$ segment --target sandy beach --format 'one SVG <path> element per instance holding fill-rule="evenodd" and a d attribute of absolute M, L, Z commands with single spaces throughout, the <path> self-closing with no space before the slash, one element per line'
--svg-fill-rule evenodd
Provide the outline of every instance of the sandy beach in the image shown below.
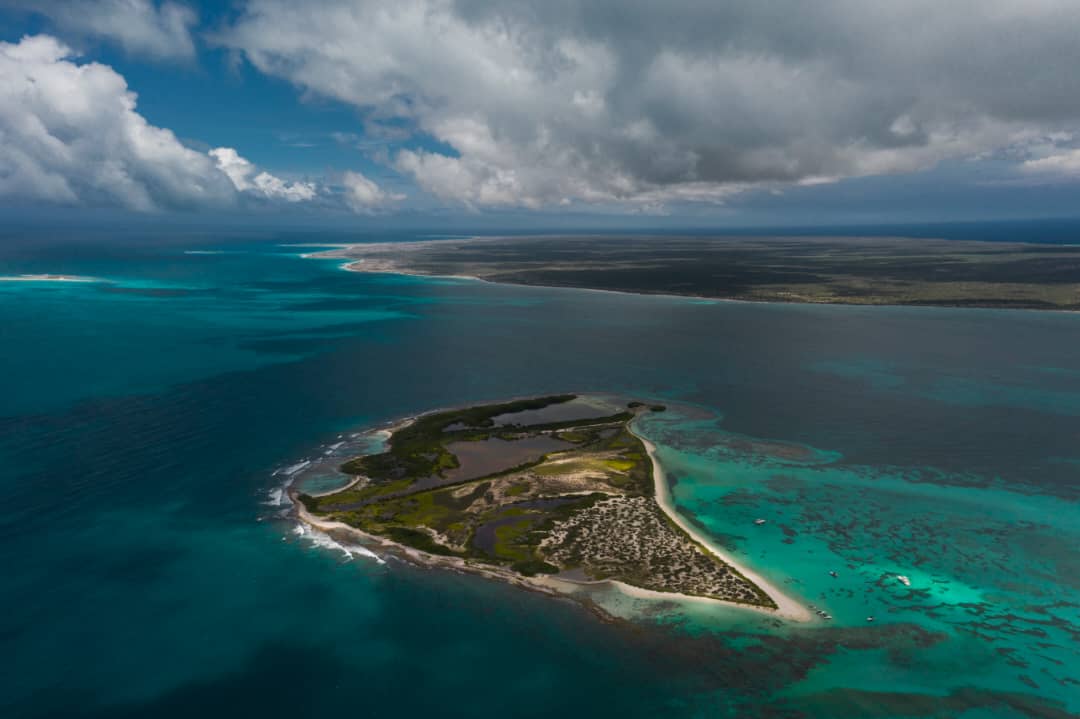
<path fill-rule="evenodd" d="M 309 253 L 305 257 L 345 260 L 341 269 L 364 273 L 384 273 L 445 279 L 468 280 L 532 287 L 688 299 L 699 301 L 768 304 L 847 305 L 885 307 L 928 307 L 1077 313 L 1075 288 L 1070 295 L 1054 296 L 1047 300 L 1042 295 L 1050 285 L 1037 279 L 1007 282 L 995 280 L 978 283 L 955 281 L 950 284 L 953 294 L 939 294 L 937 279 L 925 280 L 918 286 L 929 295 L 911 297 L 896 289 L 897 281 L 885 289 L 856 297 L 837 290 L 819 296 L 800 290 L 801 284 L 784 291 L 774 288 L 762 295 L 744 292 L 740 294 L 705 292 L 701 287 L 672 291 L 643 284 L 624 287 L 590 287 L 588 282 L 551 283 L 532 276 L 529 262 L 500 260 L 497 254 L 488 259 L 469 262 L 454 261 L 444 251 L 466 244 L 480 249 L 498 246 L 500 242 L 542 240 L 544 236 L 533 235 L 516 237 L 476 236 L 452 240 L 419 240 L 407 242 L 373 242 L 355 243 Z M 1012 293 L 1026 287 L 1027 299 L 1017 302 Z M 881 242 L 915 241 L 913 238 L 875 238 Z M 855 277 L 854 286 L 867 288 L 866 278 Z M 830 238 L 842 244 L 850 244 L 850 238 Z M 551 240 L 567 240 L 573 237 L 554 235 Z M 813 272 L 816 265 L 809 263 L 806 271 Z M 557 270 L 565 265 L 557 262 L 551 266 Z M 928 242 L 944 242 L 940 240 L 922 240 Z"/>
<path fill-rule="evenodd" d="M 340 266 L 344 271 L 378 274 L 391 274 L 438 279 L 463 280 L 492 284 L 503 284 L 544 289 L 565 290 L 605 294 L 646 296 L 671 299 L 744 304 L 789 304 L 774 301 L 705 296 L 698 294 L 675 294 L 659 292 L 646 293 L 628 290 L 606 289 L 567 285 L 552 285 L 536 283 L 509 282 L 465 274 L 437 274 L 405 267 L 401 261 L 393 256 L 377 258 L 376 254 L 390 254 L 395 250 L 406 249 L 429 245 L 433 241 L 417 241 L 396 243 L 363 243 L 344 245 L 339 249 L 326 250 L 304 254 L 303 258 L 330 259 L 343 259 L 348 260 Z M 361 249 L 370 253 L 367 257 L 357 258 L 353 255 Z M 500 238 L 477 238 L 471 239 L 499 239 Z"/>
<path fill-rule="evenodd" d="M 777 605 L 777 609 L 721 600 L 716 598 L 650 590 L 613 580 L 578 580 L 546 575 L 527 577 L 504 568 L 469 561 L 461 558 L 433 555 L 366 532 L 341 522 L 326 520 L 313 516 L 298 499 L 297 487 L 291 485 L 287 490 L 298 520 L 312 529 L 323 533 L 349 536 L 368 546 L 379 547 L 388 553 L 421 565 L 472 573 L 511 583 L 522 588 L 547 594 L 577 599 L 569 596 L 575 587 L 609 585 L 630 597 L 649 600 L 664 600 L 717 605 L 751 611 L 796 622 L 811 621 L 814 617 L 810 610 L 795 599 L 785 594 L 758 573 L 735 560 L 682 518 L 675 509 L 665 474 L 658 460 L 654 444 L 633 431 L 631 426 L 630 431 L 643 443 L 652 463 L 655 498 L 662 510 L 694 541 L 762 589 Z M 416 417 L 408 417 L 381 431 L 394 432 L 416 421 Z M 606 614 L 600 606 L 587 602 L 592 610 Z M 363 478 L 357 477 L 347 486 L 353 486 Z M 342 491 L 338 488 L 325 494 Z"/>
<path fill-rule="evenodd" d="M 630 431 L 642 441 L 652 461 L 656 501 L 670 518 L 694 540 L 722 561 L 732 567 L 763 590 L 778 605 L 776 610 L 755 607 L 739 604 L 734 606 L 759 610 L 794 621 L 810 621 L 815 617 L 808 607 L 784 593 L 768 580 L 753 570 L 738 562 L 679 515 L 674 505 L 664 471 L 656 456 L 656 445 L 634 431 L 631 424 Z M 626 587 L 631 593 L 638 596 L 650 596 L 663 597 L 666 593 L 654 592 L 633 587 Z"/>
<path fill-rule="evenodd" d="M 341 522 L 323 520 L 311 515 L 296 497 L 293 489 L 289 490 L 299 521 L 312 529 L 331 536 L 346 536 L 356 540 L 366 547 L 372 547 L 383 550 L 386 556 L 394 556 L 424 567 L 433 567 L 468 573 L 510 583 L 522 588 L 557 597 L 572 598 L 554 583 L 549 583 L 538 577 L 528 577 L 498 566 L 473 562 L 457 557 L 450 557 L 430 554 L 363 531 Z M 376 558 L 381 562 L 383 558 L 373 552 Z"/>
<path fill-rule="evenodd" d="M 97 278 L 91 277 L 68 275 L 40 274 L 25 274 L 27 275 L 4 276 L 0 276 L 0 281 L 12 282 L 99 282 Z"/>

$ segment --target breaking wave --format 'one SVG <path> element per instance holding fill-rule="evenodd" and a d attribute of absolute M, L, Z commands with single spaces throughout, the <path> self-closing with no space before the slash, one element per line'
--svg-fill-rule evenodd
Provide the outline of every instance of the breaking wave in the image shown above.
<path fill-rule="evenodd" d="M 307 541 L 314 547 L 339 551 L 350 561 L 357 556 L 375 560 L 378 564 L 385 564 L 385 560 L 369 549 L 361 545 L 341 543 L 328 535 L 303 524 L 298 523 L 294 528 L 293 533 L 300 538 Z"/>

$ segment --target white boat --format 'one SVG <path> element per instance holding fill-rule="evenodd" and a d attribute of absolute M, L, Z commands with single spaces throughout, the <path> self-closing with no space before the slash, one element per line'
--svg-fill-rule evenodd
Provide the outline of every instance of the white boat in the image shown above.
<path fill-rule="evenodd" d="M 759 518 L 754 520 L 754 524 L 756 525 L 760 525 L 765 524 L 767 520 L 762 518 Z"/>
<path fill-rule="evenodd" d="M 911 583 L 910 579 L 904 575 L 897 575 L 896 579 L 906 586 L 910 587 Z"/>

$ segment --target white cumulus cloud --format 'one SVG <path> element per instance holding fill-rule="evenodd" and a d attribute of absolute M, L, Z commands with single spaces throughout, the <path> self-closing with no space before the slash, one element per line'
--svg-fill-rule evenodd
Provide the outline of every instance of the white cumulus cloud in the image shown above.
<path fill-rule="evenodd" d="M 316 182 L 286 180 L 257 167 L 232 148 L 220 147 L 205 153 L 184 146 L 170 130 L 151 125 L 136 109 L 136 95 L 128 88 L 123 77 L 106 65 L 74 62 L 72 50 L 51 36 L 34 36 L 14 43 L 0 43 L 0 197 L 77 205 L 118 206 L 140 211 L 186 208 L 207 209 L 234 207 L 239 199 L 290 204 L 314 200 L 320 192 Z"/>
<path fill-rule="evenodd" d="M 1069 149 L 1044 157 L 1028 160 L 1022 163 L 1021 168 L 1024 172 L 1073 177 L 1080 177 L 1080 149 Z"/>
<path fill-rule="evenodd" d="M 0 43 L 0 196 L 76 204 L 115 205 L 143 211 L 167 207 L 222 206 L 235 201 L 234 187 L 208 156 L 184 146 L 170 130 L 151 125 L 136 109 L 136 96 L 127 86 L 124 78 L 109 67 L 96 63 L 76 64 L 68 47 L 50 36 L 34 36 L 15 43 Z"/>
<path fill-rule="evenodd" d="M 355 212 L 363 214 L 369 214 L 391 203 L 403 200 L 405 195 L 397 193 L 390 193 L 384 190 L 376 183 L 359 172 L 345 171 L 342 176 L 342 184 L 344 188 L 344 203 Z"/>
<path fill-rule="evenodd" d="M 294 202 L 312 200 L 318 194 L 315 183 L 298 181 L 288 182 L 265 171 L 259 172 L 255 165 L 241 156 L 234 148 L 220 147 L 209 151 L 209 155 L 215 160 L 217 168 L 229 178 L 236 190 L 267 199 Z"/>

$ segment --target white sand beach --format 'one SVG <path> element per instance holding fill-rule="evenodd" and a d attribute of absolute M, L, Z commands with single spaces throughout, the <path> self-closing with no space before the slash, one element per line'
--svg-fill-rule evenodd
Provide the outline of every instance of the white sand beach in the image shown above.
<path fill-rule="evenodd" d="M 725 563 L 733 567 L 740 573 L 763 590 L 777 604 L 777 609 L 761 609 L 763 611 L 795 621 L 811 621 L 814 616 L 808 607 L 784 593 L 768 580 L 752 569 L 740 563 L 723 550 L 716 546 L 712 541 L 679 515 L 674 505 L 664 471 L 656 456 L 656 445 L 634 431 L 631 425 L 630 431 L 641 440 L 645 446 L 653 465 L 655 496 L 658 503 L 668 516 L 693 539 Z M 663 597 L 666 593 L 652 592 L 634 587 L 627 587 L 635 596 L 650 596 Z M 735 605 L 750 608 L 758 608 L 745 605 Z"/>

